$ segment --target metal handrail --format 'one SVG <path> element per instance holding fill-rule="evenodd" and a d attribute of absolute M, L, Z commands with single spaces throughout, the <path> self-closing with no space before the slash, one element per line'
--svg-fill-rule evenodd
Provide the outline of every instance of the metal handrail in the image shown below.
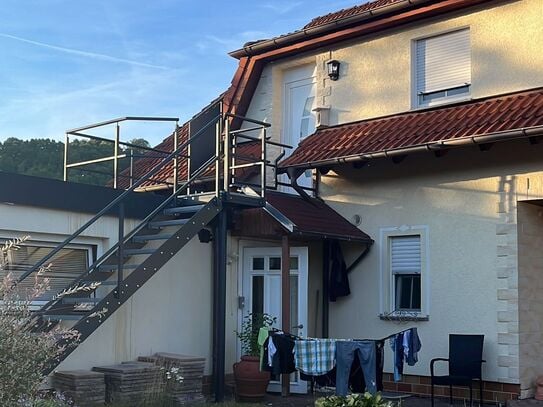
<path fill-rule="evenodd" d="M 168 205 L 178 194 L 172 194 L 141 221 L 140 224 L 133 228 L 122 240 L 117 242 L 104 253 L 82 274 L 71 282 L 69 286 L 75 286 L 82 281 L 86 277 L 95 271 L 117 250 L 124 245 L 146 226 L 148 222 Z M 194 173 L 177 191 L 178 193 L 184 190 L 203 172 L 214 162 L 218 161 L 221 157 L 213 156 L 200 167 Z M 44 313 L 48 311 L 49 307 L 55 303 L 56 299 L 52 298 L 49 302 L 42 306 L 40 312 Z"/>
<path fill-rule="evenodd" d="M 151 177 L 158 173 L 161 169 L 173 159 L 177 157 L 182 151 L 196 139 L 199 138 L 210 125 L 215 123 L 221 119 L 221 115 L 217 115 L 208 123 L 204 126 L 195 134 L 185 142 L 144 175 L 129 188 L 108 204 L 93 217 L 62 242 L 58 246 L 26 272 L 22 274 L 18 281 L 19 283 L 25 279 L 31 274 L 35 272 L 62 249 L 92 225 L 99 219 L 110 211 L 125 199 L 128 195 L 145 182 Z M 177 130 L 173 135 L 177 138 Z"/>

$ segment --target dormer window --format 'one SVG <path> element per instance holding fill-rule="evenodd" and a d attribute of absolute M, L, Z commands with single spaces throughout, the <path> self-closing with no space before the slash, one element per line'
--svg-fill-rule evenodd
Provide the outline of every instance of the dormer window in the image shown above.
<path fill-rule="evenodd" d="M 470 35 L 469 29 L 464 29 L 417 40 L 415 45 L 416 51 L 415 69 L 416 97 L 416 106 L 425 107 L 469 98 L 471 91 L 471 58 Z"/>

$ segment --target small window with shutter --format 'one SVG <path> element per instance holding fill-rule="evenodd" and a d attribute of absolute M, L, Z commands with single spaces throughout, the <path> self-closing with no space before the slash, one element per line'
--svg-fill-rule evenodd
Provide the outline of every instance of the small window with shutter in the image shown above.
<path fill-rule="evenodd" d="M 46 263 L 50 265 L 49 271 L 43 276 L 49 279 L 49 288 L 40 298 L 36 298 L 37 301 L 47 301 L 70 284 L 84 272 L 88 269 L 90 257 L 90 248 L 86 247 L 68 247 L 62 249 L 57 253 Z M 2 264 L 2 268 L 0 268 L 0 278 L 3 278 L 7 273 L 11 273 L 13 278 L 17 280 L 20 276 L 31 268 L 55 248 L 51 245 L 44 243 L 31 242 L 27 244 L 22 245 L 17 249 L 10 249 L 0 260 Z M 21 288 L 28 290 L 33 286 L 34 278 L 27 278 L 21 283 Z"/>
<path fill-rule="evenodd" d="M 422 39 L 416 41 L 416 57 L 415 61 L 416 87 L 418 106 L 430 106 L 441 103 L 464 99 L 470 95 L 471 87 L 471 57 L 470 34 L 469 28 Z"/>
<path fill-rule="evenodd" d="M 390 236 L 390 266 L 392 277 L 394 311 L 421 311 L 421 271 L 422 267 L 421 252 L 421 239 L 420 235 L 411 235 L 407 236 Z"/>

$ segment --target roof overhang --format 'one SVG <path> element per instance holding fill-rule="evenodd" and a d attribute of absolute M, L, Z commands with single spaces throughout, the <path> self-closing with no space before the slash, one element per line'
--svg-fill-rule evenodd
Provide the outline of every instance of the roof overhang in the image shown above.
<path fill-rule="evenodd" d="M 232 80 L 231 86 L 225 93 L 225 111 L 242 116 L 245 115 L 257 85 L 264 66 L 268 62 L 324 47 L 344 41 L 404 25 L 428 18 L 474 6 L 492 1 L 504 1 L 502 0 L 405 0 L 392 6 L 373 11 L 373 15 L 367 14 L 362 14 L 352 18 L 299 31 L 269 40 L 260 41 L 233 52 L 229 54 L 239 60 L 239 64 Z M 233 120 L 233 127 L 240 126 L 240 121 Z"/>
<path fill-rule="evenodd" d="M 268 192 L 266 206 L 263 208 L 247 209 L 238 213 L 232 229 L 234 235 L 242 237 L 250 237 L 262 239 L 276 239 L 284 235 L 306 240 L 316 240 L 331 239 L 363 243 L 369 245 L 373 243 L 371 237 L 352 224 L 329 206 L 320 200 L 313 198 L 308 201 L 294 195 L 276 192 Z"/>
<path fill-rule="evenodd" d="M 338 19 L 328 23 L 306 28 L 284 35 L 265 40 L 249 43 L 240 49 L 230 52 L 229 55 L 238 59 L 245 57 L 264 55 L 278 57 L 286 56 L 290 52 L 302 52 L 317 47 L 327 45 L 355 37 L 379 31 L 443 13 L 453 11 L 487 2 L 492 0 L 400 0 L 397 2 L 381 6 L 349 17 Z"/>

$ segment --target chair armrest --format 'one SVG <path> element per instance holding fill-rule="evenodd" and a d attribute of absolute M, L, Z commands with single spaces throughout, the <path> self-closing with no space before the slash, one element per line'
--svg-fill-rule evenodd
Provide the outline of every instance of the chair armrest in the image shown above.
<path fill-rule="evenodd" d="M 435 362 L 439 361 L 448 362 L 449 362 L 449 359 L 447 358 L 433 358 L 430 363 L 431 375 L 433 378 L 434 374 L 434 366 Z"/>

